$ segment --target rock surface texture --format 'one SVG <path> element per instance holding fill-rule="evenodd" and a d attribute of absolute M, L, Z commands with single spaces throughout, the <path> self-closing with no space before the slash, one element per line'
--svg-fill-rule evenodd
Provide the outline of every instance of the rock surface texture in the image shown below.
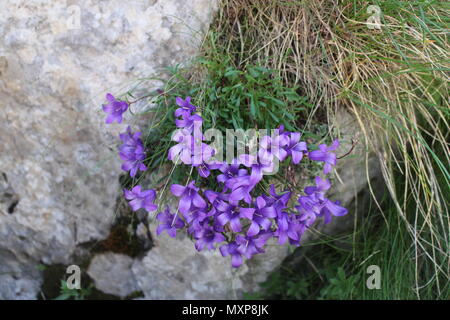
<path fill-rule="evenodd" d="M 144 299 L 212 299 L 239 298 L 244 291 L 252 291 L 288 254 L 288 247 L 268 246 L 267 253 L 259 255 L 238 269 L 232 269 L 229 260 L 220 256 L 219 252 L 197 252 L 191 240 L 181 233 L 176 240 L 164 235 L 155 239 L 153 247 L 142 256 L 132 258 L 121 253 L 105 252 L 95 254 L 86 249 L 91 244 L 107 238 L 113 223 L 119 189 L 120 162 L 116 154 L 117 135 L 128 124 L 106 126 L 100 106 L 105 92 L 122 93 L 134 79 L 152 75 L 163 67 L 186 61 L 195 55 L 203 33 L 211 21 L 217 6 L 216 0 L 138 0 L 130 1 L 112 0 L 44 1 L 4 0 L 0 12 L 0 293 L 0 299 L 34 299 L 38 297 L 44 280 L 38 265 L 73 264 L 75 255 L 87 255 L 87 272 L 98 290 L 123 298 L 140 291 Z M 349 205 L 361 189 L 365 188 L 367 179 L 364 163 L 354 159 L 341 161 L 340 180 L 336 181 L 334 191 L 345 206 Z M 347 124 L 352 118 L 343 112 L 336 120 L 337 128 L 356 128 Z M 356 132 L 342 131 L 343 141 L 349 141 Z M 142 223 L 139 228 L 139 238 L 149 232 Z M 371 178 L 376 175 L 376 163 L 368 174 Z M 155 226 L 150 224 L 150 233 L 155 237 Z M 348 144 L 340 150 L 349 148 Z"/>
<path fill-rule="evenodd" d="M 107 237 L 112 222 L 116 198 L 119 193 L 118 174 L 120 170 L 119 160 L 115 155 L 115 135 L 123 129 L 123 125 L 104 126 L 101 106 L 105 92 L 122 93 L 124 85 L 137 78 L 150 75 L 163 67 L 184 61 L 194 55 L 199 42 L 199 36 L 208 26 L 217 5 L 215 0 L 155 0 L 113 1 L 67 0 L 44 1 L 4 0 L 0 12 L 0 266 L 0 299 L 36 298 L 42 281 L 40 272 L 35 268 L 40 264 L 70 264 L 74 252 L 78 245 Z"/>
<path fill-rule="evenodd" d="M 94 283 L 97 288 L 101 288 L 104 293 L 118 296 L 124 298 L 139 290 L 139 289 L 133 275 L 132 269 L 133 259 L 127 255 L 110 253 L 106 253 L 102 254 L 98 254 L 94 256 L 86 273 L 94 280 Z"/>

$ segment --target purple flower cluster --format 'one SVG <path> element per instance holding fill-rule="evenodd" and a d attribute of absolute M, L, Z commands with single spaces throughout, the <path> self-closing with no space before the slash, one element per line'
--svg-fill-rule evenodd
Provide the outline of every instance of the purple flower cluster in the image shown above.
<path fill-rule="evenodd" d="M 172 137 L 173 142 L 174 141 L 178 143 L 170 148 L 168 154 L 168 159 L 175 162 L 181 161 L 182 163 L 196 167 L 201 177 L 205 178 L 210 175 L 210 170 L 219 168 L 220 164 L 214 164 L 208 163 L 215 153 L 214 149 L 204 143 L 203 144 L 204 137 L 201 131 L 201 125 L 203 121 L 202 117 L 195 113 L 198 108 L 190 103 L 191 99 L 189 96 L 184 100 L 178 97 L 175 101 L 179 107 L 174 113 L 177 118 L 175 121 L 176 126 L 179 128 Z"/>
<path fill-rule="evenodd" d="M 138 171 L 146 171 L 147 167 L 143 162 L 146 157 L 144 144 L 141 139 L 142 133 L 138 131 L 133 133 L 129 125 L 125 131 L 119 135 L 122 144 L 119 148 L 119 155 L 123 163 L 121 169 L 129 173 L 131 177 L 135 177 Z M 158 206 L 153 203 L 156 197 L 156 191 L 151 189 L 142 191 L 141 186 L 137 185 L 131 190 L 124 190 L 124 195 L 134 212 L 142 208 L 150 212 L 156 210 Z M 129 104 L 124 101 L 117 100 L 112 94 L 109 93 L 105 95 L 108 102 L 102 106 L 103 110 L 107 115 L 105 122 L 109 124 L 113 123 L 115 120 L 118 124 L 122 122 L 123 113 L 128 110 Z"/>
<path fill-rule="evenodd" d="M 304 158 L 324 163 L 324 174 L 328 174 L 336 163 L 336 155 L 332 152 L 338 148 L 339 143 L 336 139 L 331 146 L 320 145 L 318 150 L 309 151 L 306 142 L 301 141 L 301 133 L 285 131 L 282 125 L 279 129 L 279 136 L 264 136 L 260 138 L 259 149 L 256 155 L 242 154 L 231 163 L 207 163 L 215 155 L 215 150 L 203 142 L 203 136 L 195 126 L 204 120 L 196 113 L 197 107 L 191 104 L 191 100 L 188 96 L 185 100 L 178 98 L 176 103 L 180 107 L 175 112 L 176 126 L 180 128 L 172 138 L 177 144 L 169 149 L 168 159 L 175 162 L 179 160 L 183 163 L 197 168 L 200 176 L 206 179 L 212 170 L 218 170 L 217 181 L 222 187 L 222 191 L 201 190 L 193 180 L 185 186 L 174 184 L 170 187 L 172 194 L 179 198 L 178 208 L 174 215 L 167 209 L 156 218 L 161 222 L 158 233 L 164 230 L 174 238 L 177 229 L 185 228 L 195 241 L 195 246 L 198 251 L 219 249 L 223 256 L 231 256 L 232 267 L 240 267 L 244 258 L 251 259 L 253 255 L 264 252 L 264 247 L 269 238 L 275 238 L 281 246 L 288 241 L 292 245 L 298 246 L 304 232 L 319 218 L 323 218 L 324 223 L 329 223 L 332 216 L 341 216 L 347 214 L 347 209 L 325 197 L 325 193 L 331 186 L 330 181 L 319 176 L 315 178 L 316 185 L 304 188 L 304 195 L 299 195 L 298 204 L 293 208 L 289 208 L 292 192 L 288 191 L 277 193 L 273 184 L 267 194 L 256 194 L 255 188 L 262 179 L 264 174 L 273 170 L 275 157 L 280 161 L 285 161 L 290 157 L 293 164 L 297 164 Z"/>
<path fill-rule="evenodd" d="M 197 168 L 200 177 L 205 178 L 215 176 L 221 190 L 201 190 L 189 176 L 186 185 L 172 184 L 170 188 L 171 193 L 179 199 L 177 211 L 173 214 L 168 207 L 157 213 L 156 218 L 159 222 L 157 230 L 158 235 L 165 231 L 170 237 L 175 237 L 178 230 L 186 228 L 187 232 L 195 241 L 195 247 L 198 251 L 218 249 L 223 256 L 230 256 L 232 266 L 238 268 L 245 259 L 250 259 L 256 254 L 264 252 L 264 247 L 269 239 L 273 238 L 281 245 L 288 243 L 295 246 L 300 245 L 302 235 L 318 218 L 322 218 L 325 223 L 329 223 L 333 216 L 343 216 L 349 211 L 338 202 L 327 199 L 326 192 L 332 187 L 329 179 L 316 176 L 314 185 L 305 188 L 303 194 L 298 196 L 296 205 L 292 204 L 292 191 L 277 192 L 273 183 L 267 192 L 258 192 L 257 188 L 264 175 L 273 171 L 277 162 L 289 161 L 296 165 L 306 158 L 323 164 L 323 174 L 328 175 L 336 164 L 337 157 L 334 152 L 339 146 L 339 140 L 334 140 L 330 146 L 323 144 L 319 145 L 317 150 L 309 150 L 307 143 L 302 141 L 300 132 L 288 132 L 282 125 L 278 129 L 278 135 L 264 135 L 259 137 L 258 149 L 255 154 L 241 154 L 230 163 L 213 161 L 216 150 L 204 142 L 205 138 L 201 130 L 202 118 L 190 97 L 183 99 L 178 97 L 175 102 L 178 106 L 175 112 L 175 125 L 178 129 L 172 137 L 175 144 L 169 149 L 168 159 L 178 164 L 182 163 Z M 133 132 L 129 126 L 126 131 L 120 134 L 122 144 L 118 150 L 123 163 L 121 168 L 134 178 L 138 172 L 148 170 L 144 163 L 146 156 L 140 132 Z M 138 185 L 129 190 L 124 190 L 124 195 L 133 211 L 143 209 L 149 212 L 155 211 L 159 208 L 154 202 L 156 198 L 155 189 L 144 190 Z M 129 106 L 126 102 L 117 100 L 110 94 L 106 94 L 107 104 L 102 107 L 107 114 L 106 123 L 122 122 L 122 116 Z M 217 174 L 210 175 L 215 169 Z"/>

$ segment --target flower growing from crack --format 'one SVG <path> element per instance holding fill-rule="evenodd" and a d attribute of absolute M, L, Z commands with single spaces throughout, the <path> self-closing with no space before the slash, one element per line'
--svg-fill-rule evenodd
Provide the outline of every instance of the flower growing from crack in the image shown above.
<path fill-rule="evenodd" d="M 177 229 L 182 229 L 185 225 L 184 221 L 179 217 L 174 214 L 171 213 L 168 207 L 165 208 L 167 209 L 157 214 L 156 219 L 161 222 L 158 226 L 156 231 L 157 235 L 159 235 L 164 231 L 166 231 L 169 236 L 173 238 L 175 238 Z"/>
<path fill-rule="evenodd" d="M 129 106 L 127 102 L 118 100 L 111 94 L 110 93 L 106 94 L 106 99 L 109 103 L 102 105 L 102 108 L 105 113 L 107 113 L 107 116 L 105 120 L 106 123 L 109 124 L 113 123 L 115 120 L 118 124 L 122 122 L 123 113 L 127 110 Z"/>
<path fill-rule="evenodd" d="M 189 175 L 186 185 L 172 184 L 170 188 L 172 194 L 179 198 L 178 211 L 174 214 L 167 208 L 155 216 L 159 223 L 157 230 L 158 236 L 165 231 L 171 237 L 175 237 L 179 229 L 186 229 L 187 233 L 195 242 L 195 247 L 198 251 L 215 249 L 217 244 L 222 255 L 231 257 L 231 265 L 236 268 L 242 265 L 244 257 L 249 260 L 256 254 L 264 252 L 264 247 L 270 238 L 276 239 L 280 245 L 287 243 L 298 246 L 305 231 L 319 218 L 323 218 L 324 223 L 329 223 L 333 216 L 341 216 L 347 214 L 348 210 L 342 207 L 339 201 L 330 201 L 325 195 L 331 186 L 330 180 L 316 177 L 315 185 L 304 188 L 304 192 L 298 196 L 298 206 L 289 205 L 291 195 L 294 190 L 286 190 L 278 194 L 273 183 L 267 194 L 258 191 L 266 184 L 260 183 L 264 175 L 271 173 L 278 168 L 279 161 L 283 162 L 290 156 L 293 164 L 297 164 L 304 158 L 324 163 L 323 173 L 328 174 L 336 164 L 337 158 L 334 152 L 339 146 L 339 141 L 335 140 L 330 146 L 323 144 L 319 145 L 317 150 L 309 151 L 306 142 L 301 141 L 301 133 L 286 131 L 283 125 L 278 126 L 278 136 L 263 136 L 259 142 L 252 140 L 246 150 L 259 146 L 255 154 L 241 154 L 230 163 L 211 161 L 218 151 L 207 145 L 201 129 L 203 118 L 197 111 L 198 107 L 191 103 L 191 98 L 176 97 L 176 105 L 174 126 L 178 128 L 171 139 L 177 143 L 169 149 L 168 159 L 178 164 L 178 160 L 192 169 L 196 168 L 201 178 L 217 179 L 220 190 L 208 190 L 197 187 Z M 146 157 L 144 145 L 141 139 L 141 132 L 132 132 L 129 126 L 120 136 L 123 144 L 119 148 L 119 155 L 123 161 L 122 169 L 129 172 L 133 178 L 138 172 L 148 170 L 144 163 Z M 150 212 L 157 210 L 157 205 L 152 202 L 157 198 L 154 190 L 144 190 L 138 185 L 131 190 L 124 190 L 124 195 L 134 212 L 142 208 Z M 129 108 L 129 104 L 118 100 L 109 93 L 106 98 L 108 102 L 102 109 L 108 114 L 106 123 L 122 122 L 122 115 Z M 213 170 L 221 171 L 215 175 Z"/>
<path fill-rule="evenodd" d="M 123 190 L 125 198 L 129 201 L 129 204 L 134 212 L 142 208 L 150 212 L 157 210 L 158 206 L 153 203 L 156 197 L 156 192 L 152 189 L 146 190 L 142 190 L 141 186 L 137 184 L 131 191 L 126 189 Z"/>

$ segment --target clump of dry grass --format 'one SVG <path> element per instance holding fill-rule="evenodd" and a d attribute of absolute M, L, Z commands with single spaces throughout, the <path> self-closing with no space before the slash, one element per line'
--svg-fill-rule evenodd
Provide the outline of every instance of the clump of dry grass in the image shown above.
<path fill-rule="evenodd" d="M 413 240 L 416 264 L 415 277 L 415 292 L 420 299 L 420 288 L 432 285 L 439 293 L 448 281 L 450 272 L 449 239 L 450 221 L 448 212 L 450 188 L 449 112 L 449 48 L 447 39 L 449 15 L 448 5 L 443 2 L 386 1 L 377 3 L 382 11 L 382 30 L 369 29 L 366 22 L 368 17 L 366 1 L 332 1 L 328 0 L 294 1 L 267 0 L 263 1 L 239 0 L 224 0 L 209 37 L 211 41 L 204 44 L 208 51 L 213 45 L 231 56 L 235 65 L 242 68 L 249 63 L 258 63 L 277 70 L 289 86 L 299 85 L 315 107 L 309 119 L 330 119 L 338 108 L 346 108 L 357 118 L 364 137 L 363 142 L 369 151 L 377 154 L 381 165 L 383 176 L 399 217 L 406 225 Z M 434 270 L 432 279 L 421 279 L 421 267 L 430 262 Z"/>

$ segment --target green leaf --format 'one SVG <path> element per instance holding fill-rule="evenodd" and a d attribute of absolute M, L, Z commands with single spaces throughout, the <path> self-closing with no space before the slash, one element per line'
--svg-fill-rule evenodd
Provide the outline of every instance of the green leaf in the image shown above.
<path fill-rule="evenodd" d="M 253 119 L 257 118 L 256 117 L 256 106 L 253 96 L 251 96 L 250 99 L 250 112 Z"/>
<path fill-rule="evenodd" d="M 53 299 L 55 300 L 66 300 L 70 298 L 71 296 L 71 294 L 65 293 L 60 295 L 57 297 Z"/>

